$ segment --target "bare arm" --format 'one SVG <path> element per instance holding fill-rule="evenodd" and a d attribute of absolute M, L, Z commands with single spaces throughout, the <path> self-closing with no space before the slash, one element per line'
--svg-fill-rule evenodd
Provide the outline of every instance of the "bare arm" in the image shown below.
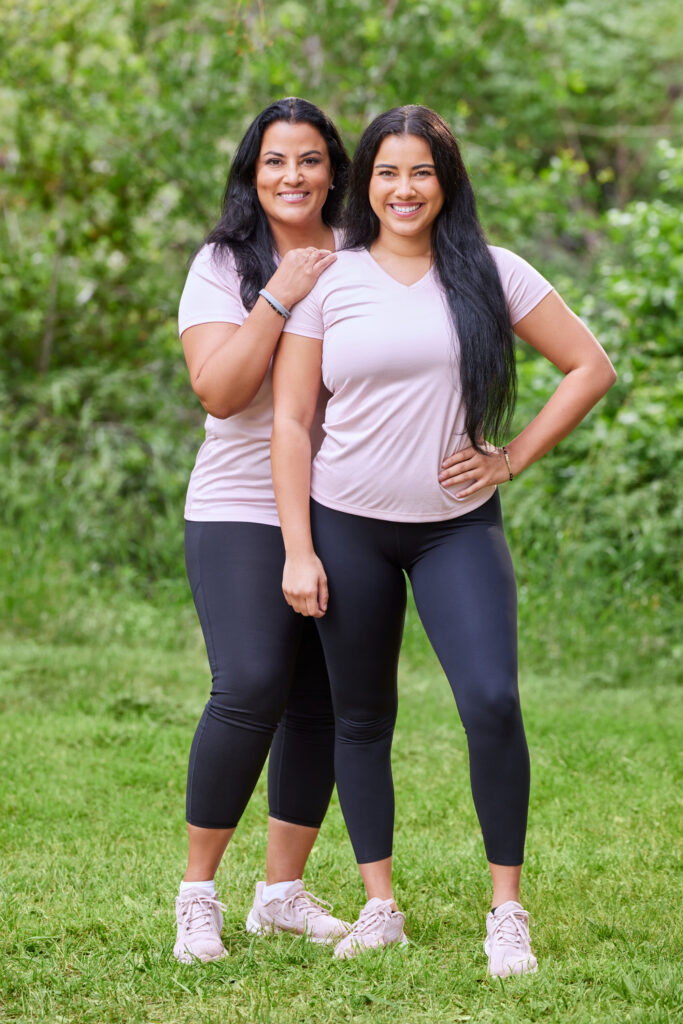
<path fill-rule="evenodd" d="M 286 560 L 283 578 L 283 592 L 288 603 L 300 614 L 321 617 L 327 609 L 327 582 L 323 567 L 315 553 L 311 535 L 309 503 L 311 451 L 310 432 L 321 382 L 322 341 L 283 333 L 273 367 L 274 421 L 271 443 L 271 464 L 274 487 L 286 553 Z"/>
<path fill-rule="evenodd" d="M 565 375 L 539 414 L 506 446 L 513 474 L 517 475 L 545 454 L 573 430 L 616 381 L 616 374 L 610 360 L 591 332 L 554 291 L 514 326 L 515 333 L 535 348 Z M 509 480 L 509 472 L 503 454 L 497 451 L 485 456 L 469 446 L 444 460 L 439 480 L 445 486 L 459 488 L 454 496 L 463 498 L 486 486 Z"/>
<path fill-rule="evenodd" d="M 222 419 L 240 412 L 251 403 L 262 383 L 285 322 L 261 295 L 243 324 L 212 322 L 191 327 L 183 332 L 182 342 L 193 388 L 207 413 Z M 333 252 L 311 248 L 290 250 L 265 287 L 279 302 L 289 309 L 309 292 L 322 272 L 337 258 Z"/>

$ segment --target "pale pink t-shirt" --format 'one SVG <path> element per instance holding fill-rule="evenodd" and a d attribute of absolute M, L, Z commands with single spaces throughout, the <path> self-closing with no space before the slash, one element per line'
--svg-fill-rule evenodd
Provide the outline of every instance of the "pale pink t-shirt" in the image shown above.
<path fill-rule="evenodd" d="M 185 519 L 192 521 L 239 521 L 279 525 L 271 475 L 270 448 L 273 419 L 272 378 L 270 365 L 256 396 L 245 410 L 225 419 L 208 415 L 205 422 L 206 437 L 198 453 L 186 496 Z M 211 322 L 223 322 L 241 326 L 249 312 L 243 305 L 240 295 L 240 280 L 232 255 L 221 261 L 214 260 L 214 245 L 205 245 L 196 256 L 190 269 L 180 301 L 178 318 L 180 335 L 189 327 Z M 327 395 L 322 392 L 311 434 L 313 451 L 317 451 L 322 437 L 321 427 Z"/>
<path fill-rule="evenodd" d="M 434 267 L 416 284 L 406 287 L 387 274 L 366 250 L 341 251 L 336 262 L 321 277 L 307 297 L 298 304 L 286 326 L 286 332 L 323 340 L 322 371 L 324 385 L 331 393 L 325 413 L 323 443 L 312 465 L 311 495 L 316 501 L 330 508 L 367 517 L 402 522 L 425 522 L 451 519 L 478 507 L 490 498 L 496 487 L 487 487 L 460 501 L 451 490 L 440 485 L 438 478 L 443 458 L 470 444 L 464 429 L 465 414 L 452 341 L 455 332 Z M 513 324 L 526 316 L 553 287 L 522 258 L 503 248 L 489 247 L 498 268 Z"/>

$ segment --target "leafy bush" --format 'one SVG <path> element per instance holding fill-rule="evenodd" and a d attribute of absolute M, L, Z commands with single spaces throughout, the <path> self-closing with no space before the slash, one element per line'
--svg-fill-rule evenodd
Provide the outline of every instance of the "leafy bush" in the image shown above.
<path fill-rule="evenodd" d="M 620 376 L 617 384 L 587 421 L 519 482 L 521 488 L 507 501 L 512 524 L 519 543 L 535 562 L 545 560 L 550 573 L 555 559 L 546 557 L 549 545 L 557 558 L 571 550 L 571 574 L 579 578 L 588 571 L 607 574 L 612 583 L 627 590 L 647 583 L 650 599 L 658 600 L 659 591 L 675 584 L 680 568 L 682 511 L 679 481 L 683 450 L 683 350 L 680 325 L 680 309 L 683 296 L 683 241 L 677 197 L 683 183 L 683 153 L 662 142 L 658 148 L 661 165 L 662 195 L 648 202 L 638 201 L 606 214 L 606 238 L 596 266 L 594 292 L 576 304 L 611 356 Z M 525 417 L 541 404 L 553 385 L 553 369 L 542 361 L 523 355 L 520 364 L 520 389 Z"/>
<path fill-rule="evenodd" d="M 178 574 L 182 558 L 182 512 L 187 479 L 200 438 L 201 412 L 190 391 L 183 361 L 147 365 L 138 370 L 111 370 L 106 372 L 94 367 L 63 369 L 3 396 L 2 445 L 5 523 L 27 539 L 29 550 L 49 545 L 68 550 L 71 563 L 80 571 L 95 574 L 116 568 L 120 574 L 131 573 L 142 579 Z"/>

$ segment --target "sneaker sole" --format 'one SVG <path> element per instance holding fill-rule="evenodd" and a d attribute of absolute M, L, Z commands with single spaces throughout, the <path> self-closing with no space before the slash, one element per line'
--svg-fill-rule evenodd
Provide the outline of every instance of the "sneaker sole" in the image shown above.
<path fill-rule="evenodd" d="M 314 937 L 307 933 L 301 933 L 273 924 L 265 924 L 259 921 L 254 917 L 251 911 L 247 918 L 245 928 L 248 933 L 264 937 L 280 934 L 286 934 L 294 936 L 316 944 L 332 944 L 338 942 L 345 935 L 331 935 L 328 937 Z"/>
<path fill-rule="evenodd" d="M 213 962 L 220 960 L 227 956 L 227 952 L 224 948 L 221 953 L 211 956 L 208 955 L 200 956 L 193 954 L 186 949 L 174 947 L 173 954 L 176 960 L 184 964 L 204 963 Z"/>
<path fill-rule="evenodd" d="M 533 965 L 527 960 L 519 961 L 504 972 L 497 972 L 495 973 L 490 970 L 490 962 L 489 943 L 487 939 L 484 943 L 484 951 L 489 958 L 488 973 L 490 977 L 497 977 L 502 978 L 537 972 L 538 968 L 537 962 L 534 957 Z M 514 970 L 516 966 L 521 966 L 521 970 Z"/>
<path fill-rule="evenodd" d="M 334 954 L 335 958 L 340 960 L 351 959 L 357 956 L 387 949 L 404 949 L 410 945 L 410 941 L 404 933 L 401 938 L 393 942 L 374 946 L 365 946 L 358 943 L 341 953 L 337 953 L 336 948 Z"/>

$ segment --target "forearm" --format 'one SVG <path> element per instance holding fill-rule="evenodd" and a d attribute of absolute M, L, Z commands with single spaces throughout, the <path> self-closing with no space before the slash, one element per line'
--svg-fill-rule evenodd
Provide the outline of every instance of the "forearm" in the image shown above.
<path fill-rule="evenodd" d="M 271 468 L 275 494 L 286 553 L 290 558 L 311 554 L 314 549 L 311 535 L 309 497 L 310 491 L 311 444 L 309 431 L 303 423 L 276 415 L 271 440 Z"/>
<path fill-rule="evenodd" d="M 260 297 L 245 321 L 226 342 L 212 352 L 201 365 L 192 379 L 193 388 L 207 412 L 219 418 L 226 418 L 243 410 L 250 404 L 262 384 L 285 322 L 282 316 L 272 309 L 264 298 Z"/>
<path fill-rule="evenodd" d="M 516 476 L 548 452 L 574 429 L 611 387 L 616 377 L 609 361 L 605 359 L 605 364 L 598 367 L 579 367 L 566 374 L 549 400 L 536 417 L 506 446 L 513 472 Z"/>

